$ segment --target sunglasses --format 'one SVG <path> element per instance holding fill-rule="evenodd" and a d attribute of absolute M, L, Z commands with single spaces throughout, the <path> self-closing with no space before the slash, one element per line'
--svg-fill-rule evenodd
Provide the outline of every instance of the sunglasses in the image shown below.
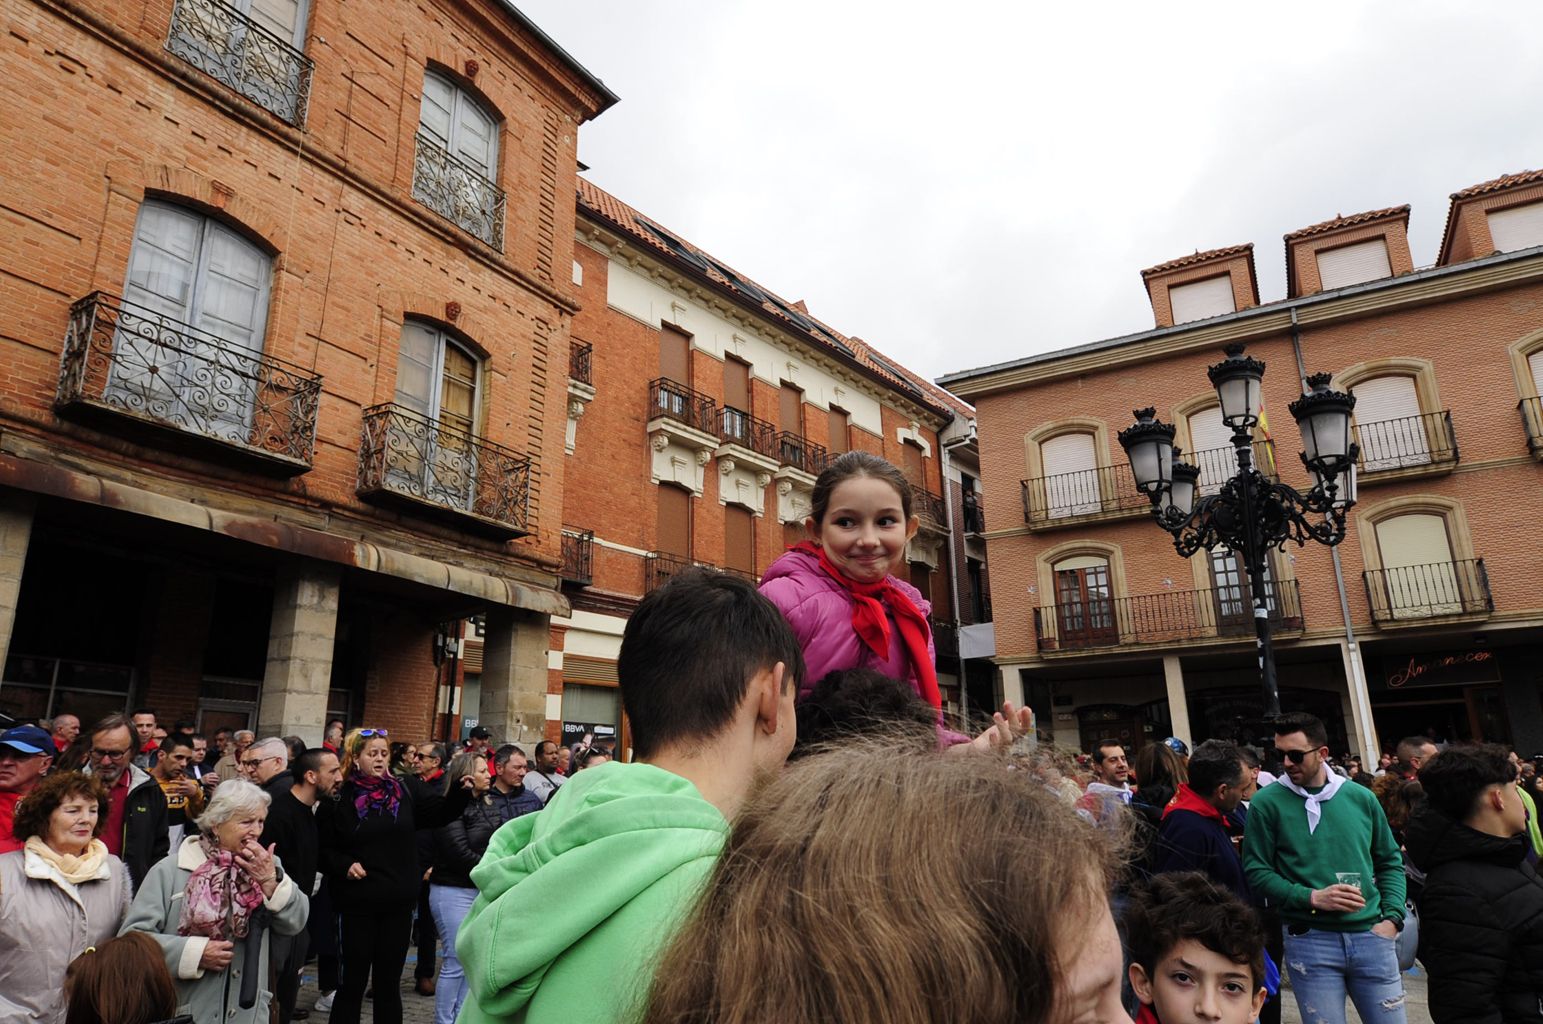
<path fill-rule="evenodd" d="M 1313 748 L 1304 750 L 1282 750 L 1278 751 L 1283 758 L 1294 764 L 1302 764 L 1309 755 L 1318 752 L 1321 748 Z"/>
<path fill-rule="evenodd" d="M 388 737 L 388 729 L 381 729 L 363 729 L 359 730 L 359 735 L 366 738 L 375 737 Z"/>

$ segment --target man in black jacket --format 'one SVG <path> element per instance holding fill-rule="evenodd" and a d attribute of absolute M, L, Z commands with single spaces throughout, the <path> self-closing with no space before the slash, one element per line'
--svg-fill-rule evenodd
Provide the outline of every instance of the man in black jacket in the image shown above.
<path fill-rule="evenodd" d="M 274 844 L 283 869 L 299 889 L 309 897 L 315 895 L 319 854 L 318 828 L 313 809 L 320 798 L 334 798 L 343 780 L 337 754 L 320 747 L 308 750 L 282 773 L 271 778 L 265 788 L 272 800 L 260 841 L 262 845 Z M 296 1014 L 295 1006 L 300 980 L 300 973 L 307 955 L 307 931 L 294 936 L 273 936 L 272 959 L 277 966 L 276 992 L 281 1024 L 308 1016 L 307 1010 Z M 273 786 L 282 779 L 291 780 L 287 788 L 278 791 Z M 255 756 L 256 745 L 246 755 Z"/>
<path fill-rule="evenodd" d="M 114 713 L 98 721 L 92 730 L 89 760 L 82 770 L 101 779 L 110 794 L 107 821 L 100 836 L 108 851 L 124 860 L 136 890 L 152 865 L 168 854 L 169 845 L 167 804 L 159 784 L 143 770 L 130 763 L 138 748 L 135 732 L 127 717 Z"/>
<path fill-rule="evenodd" d="M 1430 973 L 1430 1011 L 1435 1024 L 1511 1024 L 1543 1021 L 1543 881 L 1526 859 L 1527 844 L 1525 811 L 1515 783 L 1517 769 L 1501 745 L 1452 746 L 1421 765 L 1419 775 L 1429 804 L 1414 817 L 1406 836 L 1407 849 L 1416 866 L 1427 873 L 1420 901 L 1419 957 Z"/>

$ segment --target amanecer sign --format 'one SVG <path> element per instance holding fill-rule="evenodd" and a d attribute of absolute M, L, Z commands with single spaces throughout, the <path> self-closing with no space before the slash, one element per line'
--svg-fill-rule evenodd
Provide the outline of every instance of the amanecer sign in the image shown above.
<path fill-rule="evenodd" d="M 1386 659 L 1384 665 L 1386 686 L 1390 689 L 1405 689 L 1423 687 L 1496 683 L 1501 679 L 1498 660 L 1493 652 L 1482 648 L 1454 652 L 1435 652 L 1412 655 L 1405 660 Z"/>

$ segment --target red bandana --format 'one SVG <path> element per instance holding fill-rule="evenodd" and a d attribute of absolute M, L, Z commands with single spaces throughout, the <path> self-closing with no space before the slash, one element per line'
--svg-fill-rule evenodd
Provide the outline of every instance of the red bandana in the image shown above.
<path fill-rule="evenodd" d="M 876 583 L 859 583 L 848 578 L 831 563 L 823 549 L 809 541 L 804 541 L 791 548 L 815 556 L 823 570 L 846 589 L 853 599 L 852 625 L 860 639 L 878 658 L 888 658 L 890 635 L 886 605 L 894 614 L 902 642 L 916 673 L 921 695 L 935 709 L 941 709 L 941 698 L 935 671 L 927 650 L 927 640 L 930 628 L 925 618 L 907 595 L 888 578 Z"/>
<path fill-rule="evenodd" d="M 1187 784 L 1180 784 L 1175 795 L 1166 806 L 1163 813 L 1164 819 L 1175 810 L 1186 810 L 1217 821 L 1226 826 L 1226 820 L 1219 810 L 1193 792 Z"/>

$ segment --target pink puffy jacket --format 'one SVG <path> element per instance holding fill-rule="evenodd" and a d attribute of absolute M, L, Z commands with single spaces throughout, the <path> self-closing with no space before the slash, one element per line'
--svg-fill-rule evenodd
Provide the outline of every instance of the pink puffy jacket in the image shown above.
<path fill-rule="evenodd" d="M 807 671 L 798 697 L 805 697 L 824 676 L 833 671 L 860 668 L 872 669 L 897 679 L 906 679 L 919 694 L 919 683 L 891 614 L 890 619 L 890 645 L 887 657 L 881 660 L 860 640 L 852 625 L 853 601 L 848 591 L 823 571 L 816 558 L 802 551 L 787 551 L 767 569 L 759 589 L 780 610 L 789 623 L 804 654 Z M 891 576 L 890 580 L 908 596 L 925 617 L 932 606 L 911 584 Z M 929 629 L 928 652 L 935 658 L 934 644 Z"/>

